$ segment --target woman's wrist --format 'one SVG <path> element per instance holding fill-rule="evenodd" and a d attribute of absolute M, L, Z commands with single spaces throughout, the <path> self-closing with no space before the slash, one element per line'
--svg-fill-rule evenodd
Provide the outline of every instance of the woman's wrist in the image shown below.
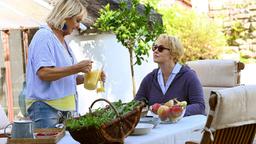
<path fill-rule="evenodd" d="M 83 83 L 84 81 L 84 75 L 78 75 L 76 78 L 77 83 L 78 85 Z"/>

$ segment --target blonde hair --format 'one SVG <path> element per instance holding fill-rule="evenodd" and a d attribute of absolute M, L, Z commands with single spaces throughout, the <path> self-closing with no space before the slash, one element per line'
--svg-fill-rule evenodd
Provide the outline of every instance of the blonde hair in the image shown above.
<path fill-rule="evenodd" d="M 82 14 L 82 15 L 86 14 L 86 11 L 84 7 L 80 1 L 78 0 L 59 0 L 56 4 L 55 6 L 47 18 L 46 22 L 51 25 L 55 28 L 61 30 L 63 27 L 66 21 L 64 20 L 67 18 L 71 18 L 78 15 Z"/>
<path fill-rule="evenodd" d="M 174 58 L 172 59 L 176 62 L 178 62 L 183 55 L 184 54 L 183 45 L 181 43 L 176 37 L 167 35 L 168 34 L 160 34 L 155 43 L 158 45 L 161 45 L 165 47 L 166 48 L 170 49 L 170 55 Z"/>

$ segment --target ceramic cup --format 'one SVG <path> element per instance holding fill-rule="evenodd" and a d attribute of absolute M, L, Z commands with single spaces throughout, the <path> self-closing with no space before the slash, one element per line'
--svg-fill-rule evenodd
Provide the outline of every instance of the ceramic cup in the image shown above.
<path fill-rule="evenodd" d="M 33 132 L 34 132 L 33 123 L 31 120 L 21 120 L 19 121 L 15 121 L 12 123 L 6 126 L 4 130 L 4 134 L 8 136 L 8 137 L 15 138 L 32 138 L 34 137 Z M 6 131 L 6 129 L 10 126 L 12 125 L 12 127 L 11 134 L 7 134 Z"/>

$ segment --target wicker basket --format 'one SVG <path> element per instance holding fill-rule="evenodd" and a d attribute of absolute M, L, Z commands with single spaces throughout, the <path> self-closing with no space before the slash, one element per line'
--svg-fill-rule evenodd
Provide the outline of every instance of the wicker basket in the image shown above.
<path fill-rule="evenodd" d="M 142 109 L 146 104 L 144 102 L 140 102 L 139 106 L 135 107 L 132 111 L 127 113 L 127 114 L 120 116 L 116 109 L 110 102 L 105 99 L 99 99 L 94 101 L 91 105 L 89 109 L 91 113 L 91 109 L 94 104 L 99 101 L 103 101 L 107 102 L 110 106 L 112 108 L 113 108 L 117 116 L 117 118 L 108 123 L 106 123 L 100 126 L 100 128 L 92 127 L 84 127 L 80 129 L 75 130 L 69 129 L 67 128 L 73 138 L 77 141 L 83 144 L 85 143 L 88 144 L 108 144 L 113 143 L 117 144 L 120 143 L 124 143 L 124 138 L 126 137 L 132 132 L 139 121 Z"/>

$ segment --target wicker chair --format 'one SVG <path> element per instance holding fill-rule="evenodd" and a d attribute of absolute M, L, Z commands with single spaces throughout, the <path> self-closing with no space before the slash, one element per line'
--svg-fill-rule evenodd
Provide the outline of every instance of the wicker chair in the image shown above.
<path fill-rule="evenodd" d="M 252 85 L 248 86 L 239 86 L 232 88 L 214 91 L 212 93 L 209 100 L 210 107 L 210 111 L 207 120 L 200 143 L 201 144 L 252 144 L 253 142 L 256 130 L 256 113 L 255 108 L 256 108 L 255 104 L 256 100 L 256 85 Z M 197 142 L 188 141 L 186 144 L 196 144 Z"/>

